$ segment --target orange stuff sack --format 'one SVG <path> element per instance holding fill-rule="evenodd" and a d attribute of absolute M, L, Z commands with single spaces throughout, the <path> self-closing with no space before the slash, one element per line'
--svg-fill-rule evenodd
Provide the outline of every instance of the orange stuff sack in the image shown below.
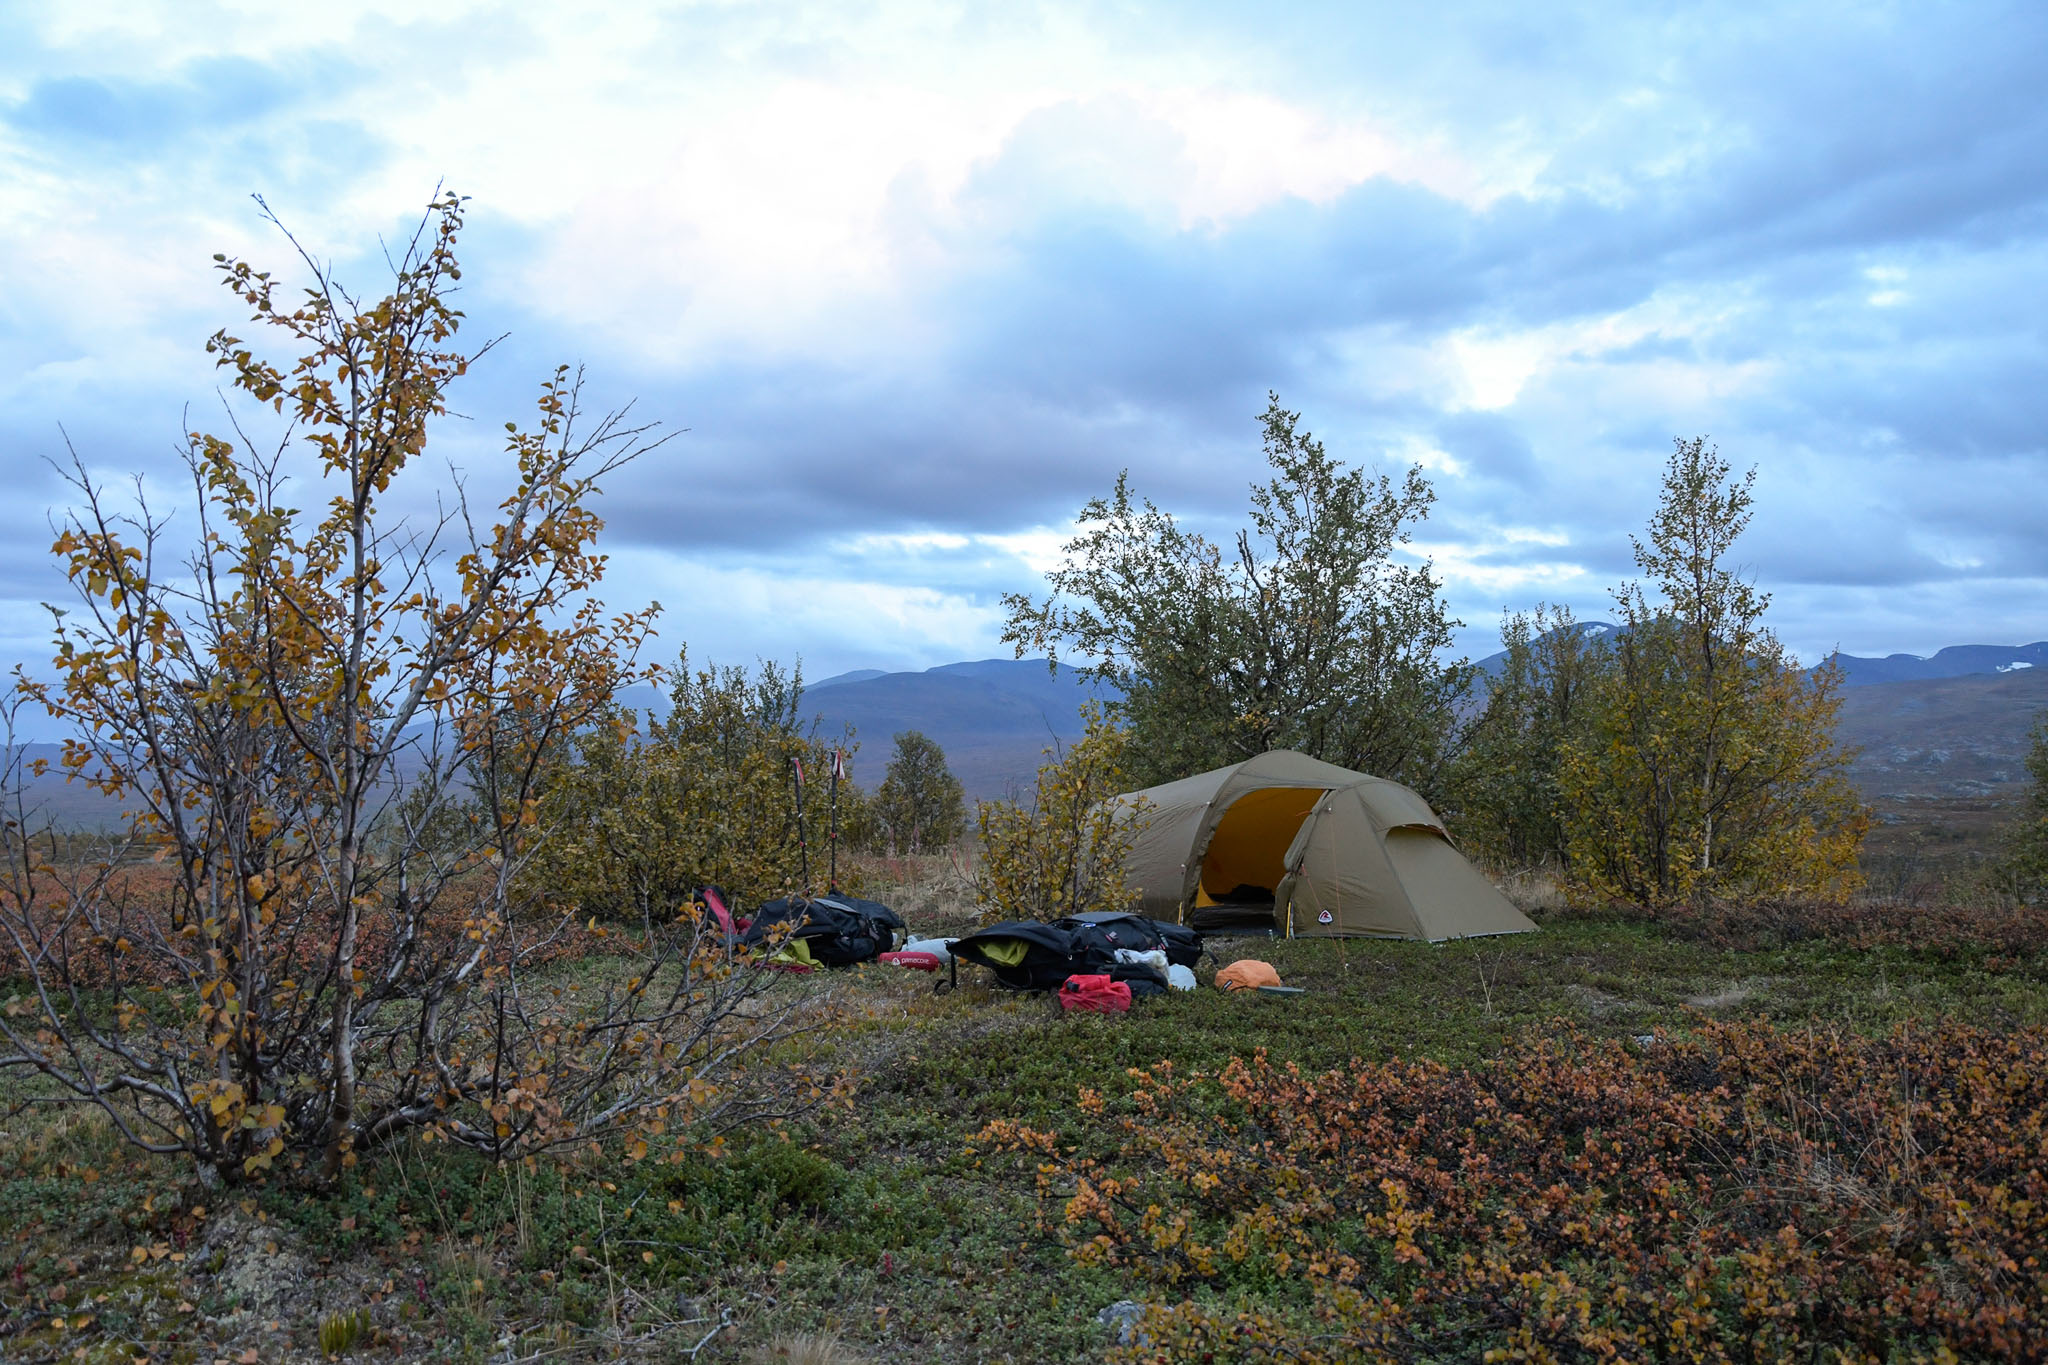
<path fill-rule="evenodd" d="M 1246 959 L 1233 962 L 1218 972 L 1215 978 L 1215 985 L 1224 990 L 1251 989 L 1263 986 L 1278 986 L 1282 984 L 1276 971 L 1270 964 L 1257 960 Z"/>

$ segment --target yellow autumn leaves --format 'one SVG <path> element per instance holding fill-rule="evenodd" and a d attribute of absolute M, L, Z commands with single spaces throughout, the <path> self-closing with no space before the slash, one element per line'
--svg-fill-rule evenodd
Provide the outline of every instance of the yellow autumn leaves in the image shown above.
<path fill-rule="evenodd" d="M 1127 910 L 1136 894 L 1127 881 L 1124 859 L 1144 824 L 1144 811 L 1111 803 L 1126 787 L 1127 732 L 1107 721 L 1099 704 L 1091 703 L 1083 710 L 1084 736 L 1061 752 L 1053 748 L 1038 775 L 1033 803 L 978 802 L 976 812 L 979 841 L 974 887 L 983 924 L 1019 919 L 1052 919 L 1093 910 Z"/>

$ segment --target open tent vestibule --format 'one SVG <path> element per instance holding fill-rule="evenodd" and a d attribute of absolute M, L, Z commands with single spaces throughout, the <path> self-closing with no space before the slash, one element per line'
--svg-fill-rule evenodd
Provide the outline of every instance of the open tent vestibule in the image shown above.
<path fill-rule="evenodd" d="M 1126 861 L 1129 880 L 1140 892 L 1142 914 L 1212 931 L 1251 926 L 1298 936 L 1398 937 L 1436 940 L 1531 931 L 1536 927 L 1458 852 L 1434 810 L 1410 788 L 1285 750 L 1273 750 L 1243 762 L 1117 798 L 1124 817 L 1144 820 Z"/>

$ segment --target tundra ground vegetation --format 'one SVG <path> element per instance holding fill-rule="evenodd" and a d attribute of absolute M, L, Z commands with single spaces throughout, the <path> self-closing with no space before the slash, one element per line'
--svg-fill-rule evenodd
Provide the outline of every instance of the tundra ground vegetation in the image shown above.
<path fill-rule="evenodd" d="M 2032 1359 L 2044 1348 L 2048 1182 L 2033 1155 L 2048 1136 L 2048 1095 L 2039 1069 L 2048 1032 L 1902 1026 L 1881 1037 L 1705 1021 L 1680 1035 L 1597 1041 L 1572 1028 L 1519 1036 L 1497 1057 L 1467 1070 L 1427 1060 L 1357 1061 L 1325 1071 L 1275 1063 L 1261 1050 L 1207 1074 L 1141 1067 L 1120 1099 L 1084 1087 L 1078 1105 L 1122 1141 L 1115 1159 L 1081 1156 L 1050 1131 L 999 1120 L 980 1140 L 1034 1155 L 1053 1219 L 1082 1263 L 1119 1267 L 1157 1284 L 1164 1306 L 1146 1321 L 1147 1343 L 1113 1354 L 1124 1360 L 1398 1360 L 1432 1356 L 1453 1342 L 1467 1358 L 1546 1360 L 1625 1358 L 1721 1360 L 1930 1357 Z"/>
<path fill-rule="evenodd" d="M 1204 989 L 1115 1018 L 1076 1018 L 963 975 L 959 991 L 933 994 L 926 977 L 878 965 L 826 977 L 839 1026 L 789 1040 L 754 1063 L 852 1073 L 851 1103 L 732 1131 L 720 1146 L 655 1142 L 649 1158 L 627 1160 L 624 1136 L 525 1164 L 415 1138 L 371 1150 L 320 1198 L 276 1181 L 220 1199 L 196 1189 L 186 1166 L 132 1149 L 92 1113 L 21 1106 L 29 1077 L 2 1077 L 0 1328 L 11 1359 L 166 1356 L 314 1358 L 321 1317 L 367 1311 L 366 1344 L 383 1359 L 444 1359 L 623 1359 L 733 1361 L 782 1337 L 830 1332 L 869 1359 L 1101 1360 L 1118 1342 L 1097 1312 L 1129 1299 L 1155 1310 L 1162 1332 L 1263 1317 L 1265 1340 L 1358 1360 L 1406 1358 L 1335 1339 L 1304 1266 L 1270 1274 L 1276 1243 L 1213 1280 L 1167 1281 L 1143 1247 L 1115 1259 L 1075 1256 L 1094 1229 L 1064 1221 L 1085 1162 L 1189 1222 L 1192 1241 L 1212 1246 L 1228 1232 L 1211 1204 L 1125 1132 L 1141 1092 L 1182 1083 L 1161 1123 L 1205 1110 L 1240 1127 L 1196 1133 L 1209 1150 L 1244 1150 L 1247 1111 L 1273 1120 L 1272 1142 L 1318 1189 L 1356 1195 L 1352 1212 L 1274 1198 L 1383 1277 L 1358 1292 L 1391 1295 L 1458 1270 L 1456 1209 L 1482 1190 L 1477 1169 L 1438 1155 L 1442 1175 L 1462 1184 L 1436 1220 L 1409 1235 L 1432 1265 L 1398 1260 L 1352 1216 L 1386 1215 L 1386 1192 L 1290 1145 L 1332 1108 L 1299 1092 L 1329 1074 L 1380 1101 L 1514 1095 L 1509 1058 L 1538 1057 L 1556 1092 L 1530 1097 L 1522 1122 L 1553 1140 L 1516 1148 L 1454 1106 L 1439 1129 L 1399 1129 L 1387 1152 L 1422 1162 L 1465 1128 L 1503 1168 L 1493 1189 L 1504 1196 L 1550 1170 L 1526 1219 L 1559 1249 L 1547 1273 L 1561 1313 L 1620 1263 L 1585 1254 L 1617 1238 L 1668 1248 L 1675 1234 L 1638 1225 L 1641 1200 L 1607 1162 L 1609 1141 L 1654 1154 L 1655 1132 L 1627 1126 L 1650 1113 L 1685 1119 L 1684 1144 L 1661 1157 L 1675 1184 L 1708 1182 L 1692 1221 L 1722 1248 L 1765 1237 L 1788 1188 L 1815 1182 L 1796 1223 L 1809 1253 L 1842 1277 L 1832 1289 L 1789 1268 L 1777 1304 L 1847 1292 L 1861 1255 L 1952 1272 L 1883 1227 L 1901 1209 L 1908 1234 L 1943 1226 L 1940 1195 L 2014 1164 L 1992 1123 L 1976 1138 L 1944 1106 L 1977 1094 L 2003 1122 L 2025 1115 L 2025 1089 L 1999 1097 L 2048 1015 L 2040 935 L 2003 912 L 1942 911 L 1938 933 L 1915 933 L 1912 906 L 1876 907 L 1872 935 L 1842 906 L 1808 902 L 1745 920 L 1573 914 L 1517 939 L 1449 944 L 1315 940 L 1221 944 L 1220 955 L 1256 953 L 1307 994 L 1282 1001 Z M 1278 1089 L 1265 1109 L 1241 1111 L 1215 1078 L 1262 1048 Z M 1759 1122 L 1754 1204 L 1728 1161 L 1753 1149 L 1704 1142 L 1753 1109 Z M 536 975 L 563 992 L 592 988 L 609 972 L 602 952 L 548 962 Z M 1056 1155 L 1000 1150 L 976 1136 L 998 1121 L 1056 1135 Z M 1764 1285 L 1762 1269 L 1717 1263 L 1702 1290 L 1722 1312 L 1728 1284 Z M 1899 1329 L 1895 1357 L 1940 1356 L 1939 1324 Z M 1512 1320 L 1455 1338 L 1460 1359 L 1507 1347 Z M 967 900 L 919 918 L 919 929 L 960 933 L 975 920 Z M 1985 1056 L 1984 1077 L 1947 1065 L 1951 1026 Z M 1404 1322 L 1471 1323 L 1458 1306 L 1430 1296 Z M 1912 1120 L 1912 1175 L 1884 1176 L 1900 1151 L 1899 1116 Z M 877 891 L 900 904 L 917 898 L 876 865 Z M 1407 1210 L 1426 1209 L 1439 1185 L 1415 1176 Z M 2009 1272 L 1955 1280 L 1963 1290 L 2017 1283 Z M 1960 1359 L 2030 1358 L 1977 1351 L 1950 1335 Z M 1231 1170 L 1246 1196 L 1262 1193 L 1254 1171 Z M 1718 1066 L 1725 1099 L 1689 1063 Z M 1671 1289 L 1661 1270 L 1641 1283 L 1646 1296 Z M 1564 1119 L 1598 1108 L 1578 1139 Z M 1785 1063 L 1786 1085 L 1750 1068 Z"/>

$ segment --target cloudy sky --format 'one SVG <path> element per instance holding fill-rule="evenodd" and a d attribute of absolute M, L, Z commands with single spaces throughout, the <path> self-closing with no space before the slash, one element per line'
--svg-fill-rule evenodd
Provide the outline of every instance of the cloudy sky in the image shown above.
<path fill-rule="evenodd" d="M 510 334 L 460 393 L 440 453 L 488 479 L 494 431 L 558 360 L 587 362 L 593 397 L 686 431 L 611 486 L 609 599 L 665 604 L 664 643 L 727 660 L 803 655 L 809 675 L 996 655 L 1001 591 L 1035 584 L 1083 501 L 1130 467 L 1136 488 L 1203 527 L 1231 526 L 1261 465 L 1255 421 L 1271 389 L 1340 455 L 1388 472 L 1423 463 L 1440 496 L 1414 547 L 1441 570 L 1473 655 L 1494 649 L 1500 609 L 1552 599 L 1597 616 L 1647 513 L 1673 436 L 1709 434 L 1738 466 L 1758 466 L 1758 519 L 1740 547 L 1783 638 L 1808 658 L 2048 637 L 2043 299 L 2048 297 L 2048 8 L 2038 4 L 1643 5 L 749 4 L 119 4 L 0 4 L 0 457 L 12 489 L 0 552 L 0 659 L 47 659 L 48 613 L 66 591 L 47 554 L 61 425 L 96 472 L 168 477 L 179 431 L 223 421 L 203 338 L 243 319 L 209 270 L 216 250 L 285 266 L 286 247 L 248 198 L 258 192 L 312 249 L 365 290 L 438 181 L 471 197 L 463 302 L 473 335 Z"/>

